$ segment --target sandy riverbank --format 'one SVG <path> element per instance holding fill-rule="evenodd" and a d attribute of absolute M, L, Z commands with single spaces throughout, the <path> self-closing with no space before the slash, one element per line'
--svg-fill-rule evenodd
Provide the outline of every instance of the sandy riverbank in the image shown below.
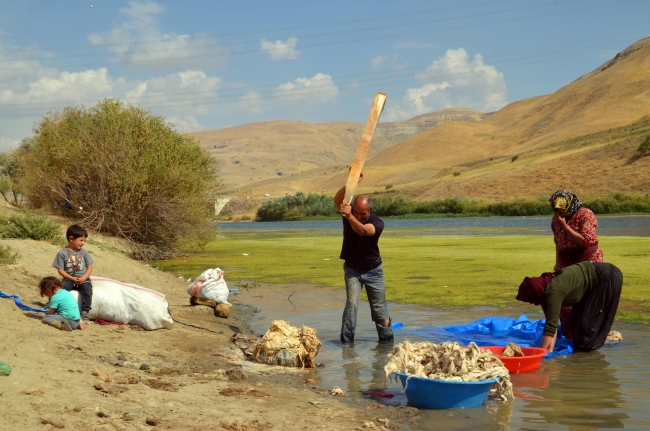
<path fill-rule="evenodd" d="M 156 429 L 183 430 L 291 430 L 314 429 L 343 430 L 360 429 L 370 420 L 378 430 L 387 423 L 375 420 L 390 418 L 387 429 L 403 429 L 410 426 L 412 411 L 395 407 L 374 409 L 372 405 L 354 405 L 349 399 L 334 397 L 327 390 L 307 383 L 301 372 L 275 367 L 244 365 L 246 380 L 232 381 L 218 372 L 239 366 L 223 355 L 232 356 L 230 338 L 234 332 L 246 332 L 250 310 L 242 305 L 236 305 L 229 320 L 215 318 L 210 308 L 189 306 L 185 281 L 131 259 L 113 247 L 92 237 L 96 242 L 85 246 L 95 259 L 94 275 L 137 284 L 160 291 L 167 296 L 172 314 L 176 319 L 215 331 L 211 332 L 177 324 L 170 330 L 145 331 L 130 327 L 89 325 L 86 331 L 62 332 L 41 323 L 42 314 L 21 311 L 10 299 L 0 299 L 0 359 L 14 369 L 9 377 L 0 377 L 0 430 L 44 430 L 61 428 L 75 430 L 133 430 Z M 45 300 L 39 297 L 36 285 L 40 277 L 56 274 L 50 263 L 60 246 L 28 240 L 0 240 L 2 244 L 21 254 L 17 265 L 0 266 L 0 276 L 3 280 L 1 291 L 19 295 L 27 305 L 44 306 Z M 139 369 L 144 362 L 150 369 Z"/>

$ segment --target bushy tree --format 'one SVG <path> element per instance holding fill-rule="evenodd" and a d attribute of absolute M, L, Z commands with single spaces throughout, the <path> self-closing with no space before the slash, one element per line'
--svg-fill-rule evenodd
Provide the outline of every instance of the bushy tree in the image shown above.
<path fill-rule="evenodd" d="M 0 153 L 0 193 L 6 202 L 16 206 L 20 206 L 22 196 L 17 187 L 17 182 L 15 181 L 17 165 L 17 157 L 18 151 L 14 150 Z M 21 149 L 30 145 L 30 139 L 25 139 L 21 144 Z"/>
<path fill-rule="evenodd" d="M 92 107 L 71 107 L 45 116 L 35 129 L 29 145 L 23 145 L 18 151 L 16 176 L 20 189 L 35 207 L 46 206 L 59 209 L 74 217 L 85 227 L 127 239 L 140 246 L 139 250 L 164 251 L 183 243 L 197 243 L 211 238 L 213 230 L 209 202 L 211 195 L 219 190 L 221 185 L 216 172 L 215 161 L 192 137 L 179 134 L 162 118 L 140 108 L 125 105 L 118 101 L 107 99 Z"/>

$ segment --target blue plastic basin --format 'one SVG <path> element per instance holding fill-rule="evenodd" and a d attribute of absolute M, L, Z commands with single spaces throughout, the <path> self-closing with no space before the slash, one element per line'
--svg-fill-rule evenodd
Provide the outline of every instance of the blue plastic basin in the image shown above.
<path fill-rule="evenodd" d="M 470 408 L 479 406 L 483 404 L 487 398 L 489 392 L 496 380 L 492 379 L 476 382 L 461 382 L 441 380 L 437 380 L 413 376 L 409 379 L 407 388 L 405 392 L 408 401 L 415 406 L 426 408 L 444 409 L 463 408 Z M 394 373 L 400 378 L 403 388 L 406 384 L 406 381 L 409 376 L 399 372 Z"/>

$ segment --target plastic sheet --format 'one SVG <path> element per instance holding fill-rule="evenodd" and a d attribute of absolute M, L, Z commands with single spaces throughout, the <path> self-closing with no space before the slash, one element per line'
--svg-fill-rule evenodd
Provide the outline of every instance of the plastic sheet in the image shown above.
<path fill-rule="evenodd" d="M 541 343 L 545 320 L 541 319 L 533 321 L 529 320 L 527 316 L 523 315 L 516 319 L 501 317 L 486 317 L 466 325 L 446 326 L 428 326 L 417 329 L 402 329 L 402 332 L 437 341 L 456 341 L 463 344 L 468 344 L 473 341 L 479 346 L 506 346 L 509 342 L 513 342 L 523 347 L 538 347 Z M 573 343 L 558 332 L 554 351 L 546 355 L 546 359 L 556 356 L 570 354 L 574 352 Z"/>
<path fill-rule="evenodd" d="M 9 298 L 13 299 L 15 303 L 21 310 L 28 311 L 44 313 L 48 313 L 48 309 L 43 309 L 31 307 L 24 305 L 20 299 L 17 295 L 7 294 L 0 292 L 0 298 Z"/>

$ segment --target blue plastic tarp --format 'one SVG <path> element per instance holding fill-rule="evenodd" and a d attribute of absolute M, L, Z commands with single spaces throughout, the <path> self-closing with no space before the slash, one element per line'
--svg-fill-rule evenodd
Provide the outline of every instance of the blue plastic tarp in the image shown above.
<path fill-rule="evenodd" d="M 17 295 L 7 294 L 4 293 L 0 291 L 0 298 L 8 298 L 13 299 L 16 305 L 21 309 L 25 311 L 39 312 L 43 313 L 47 313 L 48 311 L 47 309 L 43 309 L 35 308 L 24 305 L 20 299 Z"/>
<path fill-rule="evenodd" d="M 444 326 L 426 326 L 419 329 L 403 329 L 404 333 L 416 335 L 423 338 L 433 339 L 438 342 L 447 341 L 455 341 L 465 345 L 474 342 L 480 346 L 504 346 L 511 342 L 515 343 L 523 347 L 538 347 L 541 343 L 542 336 L 545 320 L 541 319 L 533 321 L 529 320 L 527 316 L 523 315 L 517 319 L 502 317 L 486 317 L 466 325 Z M 545 356 L 545 358 L 573 353 L 573 344 L 558 331 L 557 338 L 554 351 Z"/>

